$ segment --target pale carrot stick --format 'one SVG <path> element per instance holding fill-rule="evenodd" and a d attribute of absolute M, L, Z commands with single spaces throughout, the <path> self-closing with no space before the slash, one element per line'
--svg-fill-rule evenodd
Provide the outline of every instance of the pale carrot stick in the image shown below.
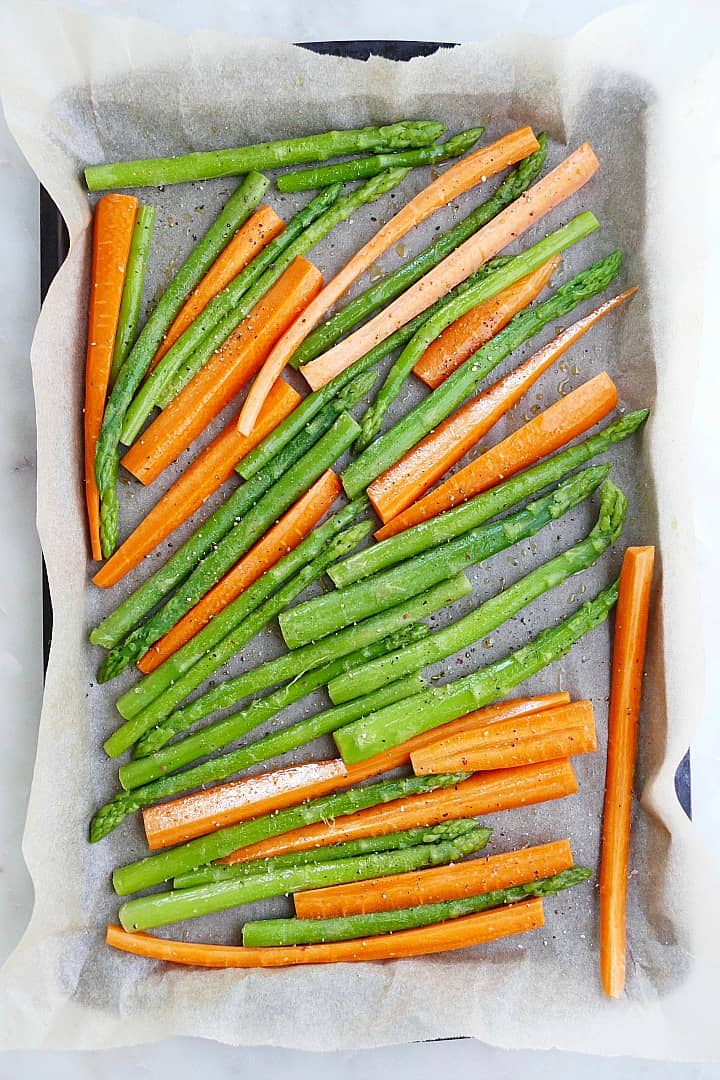
<path fill-rule="evenodd" d="M 606 780 L 601 848 L 600 887 L 600 971 L 604 992 L 611 997 L 622 996 L 625 984 L 626 956 L 626 912 L 631 824 L 632 791 L 637 747 L 637 736 L 655 548 L 649 546 L 627 548 L 621 570 L 613 649 Z"/>
<path fill-rule="evenodd" d="M 372 504 L 384 524 L 397 516 L 427 491 L 481 439 L 507 411 L 515 405 L 545 371 L 597 322 L 635 293 L 637 289 L 631 288 L 601 305 L 566 329 L 507 375 L 459 409 L 375 480 L 367 489 Z"/>
<path fill-rule="evenodd" d="M 376 540 L 382 540 L 430 518 L 483 492 L 551 453 L 595 425 L 615 407 L 618 399 L 617 387 L 604 371 L 563 397 L 403 511 L 375 533 Z"/>
<path fill-rule="evenodd" d="M 574 866 L 569 840 L 562 840 L 547 844 L 476 859 L 466 862 L 322 888 L 294 894 L 295 911 L 298 918 L 325 918 L 394 910 L 448 901 L 524 884 L 559 873 Z"/>
<path fill-rule="evenodd" d="M 198 456 L 178 478 L 109 560 L 105 562 L 93 579 L 95 585 L 104 588 L 112 587 L 186 520 L 224 483 L 233 475 L 235 465 L 284 419 L 288 416 L 301 400 L 301 396 L 284 381 L 278 380 L 250 437 L 238 435 L 236 423 L 237 418 L 233 417 L 223 430 Z"/>
<path fill-rule="evenodd" d="M 318 389 L 398 329 L 429 307 L 557 206 L 587 183 L 598 169 L 599 163 L 589 144 L 584 143 L 565 160 L 460 246 L 420 280 L 377 315 L 332 348 L 303 367 L 302 372 L 312 389 Z"/>
<path fill-rule="evenodd" d="M 539 928 L 544 925 L 543 901 L 538 898 L 420 928 L 342 942 L 300 946 L 255 948 L 175 941 L 137 932 L 129 933 L 114 925 L 107 926 L 106 943 L 112 947 L 135 955 L 194 966 L 212 968 L 280 967 L 303 964 L 362 962 L 371 960 L 396 959 L 426 955 L 469 947 Z"/>
<path fill-rule="evenodd" d="M 148 373 L 152 371 L 158 362 L 203 311 L 209 302 L 229 284 L 255 257 L 260 251 L 284 229 L 286 223 L 269 207 L 262 204 L 236 233 L 192 292 L 169 328 L 148 369 Z"/>
<path fill-rule="evenodd" d="M 137 666 L 145 675 L 152 672 L 203 628 L 216 615 L 301 542 L 307 536 L 341 494 L 342 485 L 337 475 L 328 469 L 315 483 L 200 601 L 192 608 L 138 661 Z"/>
<path fill-rule="evenodd" d="M 137 198 L 118 194 L 102 196 L 95 210 L 93 228 L 91 273 L 85 379 L 84 432 L 84 464 L 85 496 L 88 516 L 91 553 L 93 560 L 100 561 L 103 555 L 100 537 L 100 500 L 95 477 L 95 451 L 104 415 L 128 258 L 138 205 Z"/>
<path fill-rule="evenodd" d="M 540 146 L 530 127 L 523 127 L 503 137 L 487 147 L 483 147 L 463 158 L 439 176 L 413 198 L 364 245 L 326 285 L 315 299 L 276 344 L 255 380 L 241 412 L 239 429 L 246 434 L 251 430 L 267 393 L 301 343 L 360 275 L 406 234 L 455 198 L 504 169 L 535 152 Z"/>
<path fill-rule="evenodd" d="M 297 258 L 209 360 L 136 441 L 121 460 L 125 468 L 145 484 L 149 484 L 192 443 L 255 374 L 281 333 L 316 294 L 321 286 L 322 276 L 313 264 L 302 258 Z"/>

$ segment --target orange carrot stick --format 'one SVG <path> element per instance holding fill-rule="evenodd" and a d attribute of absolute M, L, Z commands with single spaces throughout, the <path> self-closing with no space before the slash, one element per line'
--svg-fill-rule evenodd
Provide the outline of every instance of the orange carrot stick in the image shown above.
<path fill-rule="evenodd" d="M 137 663 L 138 668 L 145 674 L 152 672 L 204 627 L 215 616 L 304 539 L 341 494 L 342 484 L 333 470 L 327 470 L 312 486 L 215 586 L 167 633 L 155 643 Z"/>
<path fill-rule="evenodd" d="M 159 361 L 202 312 L 210 301 L 224 289 L 256 256 L 260 251 L 284 229 L 286 223 L 269 207 L 262 204 L 235 234 L 186 301 L 168 330 L 147 371 L 151 372 Z"/>
<path fill-rule="evenodd" d="M 381 540 L 407 529 L 473 497 L 551 453 L 595 425 L 616 406 L 618 398 L 616 386 L 606 373 L 601 373 L 565 396 L 417 501 L 375 533 L 376 539 Z"/>
<path fill-rule="evenodd" d="M 457 899 L 524 884 L 557 874 L 574 866 L 569 840 L 563 840 L 447 866 L 441 866 L 358 882 L 326 887 L 295 894 L 293 899 L 297 918 L 325 918 L 394 910 Z"/>
<path fill-rule="evenodd" d="M 478 774 L 449 789 L 440 789 L 427 794 L 411 796 L 336 819 L 335 821 L 308 826 L 243 847 L 220 861 L 226 865 L 338 843 L 343 841 L 436 824 L 446 820 L 482 815 L 564 797 L 578 792 L 577 781 L 571 764 L 567 759 L 540 764 Z"/>
<path fill-rule="evenodd" d="M 509 323 L 512 317 L 531 303 L 548 283 L 560 264 L 562 258 L 557 254 L 540 267 L 491 298 L 479 304 L 446 328 L 429 346 L 413 368 L 413 373 L 432 389 L 436 388 L 467 359 Z"/>
<path fill-rule="evenodd" d="M 566 329 L 507 375 L 459 409 L 369 485 L 368 493 L 372 504 L 384 524 L 397 516 L 427 491 L 480 440 L 509 409 L 516 404 L 542 374 L 597 322 L 635 293 L 637 289 L 631 288 L 601 305 Z"/>
<path fill-rule="evenodd" d="M 466 156 L 444 172 L 413 198 L 364 245 L 331 280 L 274 347 L 253 385 L 241 413 L 240 430 L 246 434 L 251 430 L 264 400 L 271 386 L 302 342 L 355 280 L 385 252 L 410 231 L 461 194 L 537 150 L 539 145 L 530 127 L 523 127 Z"/>
<path fill-rule="evenodd" d="M 302 258 L 297 258 L 209 360 L 136 441 L 123 458 L 123 465 L 144 484 L 149 484 L 198 437 L 207 426 L 255 374 L 275 342 L 283 331 L 318 291 L 323 278 L 313 264 Z"/>
<path fill-rule="evenodd" d="M 303 367 L 302 372 L 312 389 L 318 389 L 391 334 L 429 307 L 557 206 L 587 183 L 599 167 L 599 163 L 589 144 L 584 143 L 566 159 L 466 241 L 414 285 L 369 321 L 332 348 Z"/>
<path fill-rule="evenodd" d="M 543 901 L 538 898 L 420 928 L 342 942 L 300 946 L 255 948 L 189 942 L 159 938 L 143 933 L 129 933 L 114 925 L 107 926 L 106 943 L 112 947 L 135 955 L 198 967 L 225 968 L 280 967 L 303 964 L 362 962 L 371 960 L 396 959 L 426 955 L 469 947 L 539 928 L 544 925 Z"/>
<path fill-rule="evenodd" d="M 100 501 L 95 476 L 95 452 L 105 408 L 114 348 L 127 265 L 138 203 L 136 198 L 118 194 L 109 194 L 101 198 L 96 207 L 93 226 L 91 275 L 85 379 L 84 434 L 84 459 L 85 491 L 92 559 L 102 560 L 100 534 Z"/>
<path fill-rule="evenodd" d="M 288 416 L 300 401 L 302 397 L 284 381 L 279 379 L 260 416 L 259 421 L 250 437 L 241 436 L 237 431 L 236 417 L 232 418 L 223 430 L 198 456 L 161 498 L 122 545 L 100 569 L 93 579 L 94 584 L 103 588 L 112 587 L 197 510 L 215 491 L 233 475 L 235 465 L 284 419 Z"/>
<path fill-rule="evenodd" d="M 146 835 L 150 849 L 171 846 L 211 832 L 218 828 L 244 820 L 246 801 L 246 779 L 233 781 L 161 804 L 144 811 Z M 448 734 L 465 730 L 468 726 L 491 723 L 499 719 L 525 716 L 569 702 L 569 695 L 563 692 L 527 699 L 514 699 L 489 706 L 451 722 L 438 729 L 420 734 L 400 745 L 355 765 L 344 767 L 326 789 L 327 793 L 362 782 L 409 763 L 411 751 L 437 739 L 439 731 Z M 310 795 L 298 793 L 296 803 Z"/>
<path fill-rule="evenodd" d="M 502 720 L 491 724 L 480 723 L 450 736 L 443 737 L 411 752 L 411 762 L 416 776 L 457 771 L 476 771 L 532 763 L 531 759 L 521 760 L 523 755 L 534 748 L 538 739 L 547 736 L 559 736 L 568 732 L 583 735 L 582 744 L 588 746 L 588 750 L 565 749 L 544 758 L 534 757 L 533 761 L 550 760 L 596 749 L 596 739 L 593 707 L 589 699 L 563 705 L 534 714 Z M 546 748 L 551 752 L 555 743 L 551 738 Z M 486 764 L 494 755 L 495 764 Z"/>
<path fill-rule="evenodd" d="M 601 848 L 600 889 L 600 971 L 604 992 L 613 998 L 623 994 L 625 983 L 626 951 L 626 911 L 631 823 L 632 790 L 637 748 L 637 735 L 651 589 L 655 551 L 654 547 L 632 547 L 627 549 L 622 565 L 616 614 L 608 734 L 607 768 Z"/>

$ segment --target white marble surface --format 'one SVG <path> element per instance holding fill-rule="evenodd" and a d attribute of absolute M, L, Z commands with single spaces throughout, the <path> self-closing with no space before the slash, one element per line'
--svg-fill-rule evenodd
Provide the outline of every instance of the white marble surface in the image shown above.
<path fill-rule="evenodd" d="M 0 359 L 3 367 L 0 400 L 0 686 L 2 745 L 0 760 L 0 963 L 22 934 L 32 906 L 32 888 L 21 855 L 22 826 L 31 777 L 42 688 L 40 551 L 34 527 L 34 415 L 28 353 L 39 305 L 38 186 L 0 119 L 0 215 L 3 258 L 0 267 Z M 531 1069 L 538 1079 L 565 1074 L 581 1080 L 720 1078 L 716 1065 L 672 1065 L 551 1053 L 505 1052 L 467 1041 L 396 1047 L 371 1052 L 318 1055 L 261 1048 L 234 1049 L 200 1040 L 179 1039 L 131 1050 L 82 1054 L 0 1053 L 0 1078 L 122 1078 L 165 1073 L 179 1080 L 196 1076 L 200 1069 L 222 1079 L 262 1071 L 266 1077 L 360 1078 L 386 1072 L 421 1080 L 438 1072 L 479 1068 L 501 1080 Z M 182 31 L 200 27 L 297 40 L 381 38 L 475 40 L 513 29 L 556 34 L 575 31 L 594 15 L 618 6 L 611 0 L 529 0 L 509 5 L 482 0 L 450 0 L 441 6 L 431 0 L 365 0 L 361 3 L 325 0 L 272 0 L 263 4 L 240 0 L 212 0 L 200 6 L 195 0 L 66 0 L 66 6 L 90 12 L 141 15 Z M 692 438 L 697 552 L 703 583 L 703 615 L 707 657 L 706 704 L 693 747 L 693 796 L 695 821 L 720 862 L 720 737 L 715 720 L 715 703 L 720 697 L 720 675 L 715 659 L 720 641 L 718 618 L 720 562 L 714 541 L 720 533 L 720 504 L 706 495 L 719 490 L 720 462 L 717 403 L 720 398 L 720 375 L 713 345 L 720 333 L 717 285 L 720 280 L 720 217 L 710 224 L 708 239 L 713 265 L 707 288 L 707 340 Z M 704 0 L 706 10 L 716 10 L 716 0 Z M 682 5 L 691 19 L 694 3 Z M 3 0 L 11 8 L 23 0 Z M 715 163 L 716 180 L 720 180 L 720 164 Z M 666 5 L 658 3 L 658 18 Z"/>

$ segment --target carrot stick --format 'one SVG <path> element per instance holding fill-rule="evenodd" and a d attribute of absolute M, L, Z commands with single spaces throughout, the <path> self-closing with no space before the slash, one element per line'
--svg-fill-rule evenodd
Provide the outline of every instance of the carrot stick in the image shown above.
<path fill-rule="evenodd" d="M 599 167 L 599 163 L 589 144 L 584 143 L 565 160 L 460 246 L 413 286 L 355 332 L 301 369 L 312 389 L 318 389 L 390 335 L 429 307 L 557 206 L 587 183 Z"/>
<path fill-rule="evenodd" d="M 622 565 L 615 625 L 608 732 L 607 767 L 601 848 L 600 887 L 600 971 L 604 992 L 611 997 L 622 996 L 625 984 L 626 950 L 626 911 L 631 823 L 632 790 L 637 748 L 637 735 L 655 548 L 649 547 L 628 547 Z"/>
<path fill-rule="evenodd" d="M 569 760 L 559 760 L 541 764 L 478 774 L 451 788 L 442 789 L 426 794 L 411 796 L 336 819 L 335 821 L 308 826 L 244 847 L 219 861 L 225 865 L 323 846 L 347 840 L 437 824 L 445 820 L 482 815 L 564 797 L 577 792 L 577 781 Z"/>
<path fill-rule="evenodd" d="M 538 898 L 420 928 L 342 942 L 284 947 L 250 947 L 196 943 L 160 938 L 141 932 L 130 933 L 115 925 L 108 926 L 105 943 L 119 950 L 139 956 L 199 967 L 222 968 L 282 967 L 303 964 L 362 962 L 371 960 L 396 959 L 432 954 L 474 946 L 542 927 L 544 923 L 543 901 Z"/>
<path fill-rule="evenodd" d="M 137 666 L 145 675 L 152 672 L 204 627 L 214 617 L 304 539 L 341 494 L 342 486 L 338 476 L 331 470 L 327 470 L 315 483 L 200 601 L 192 608 L 138 661 Z"/>
<path fill-rule="evenodd" d="M 530 127 L 523 127 L 503 137 L 487 147 L 481 148 L 463 158 L 439 176 L 413 198 L 364 245 L 330 281 L 274 347 L 253 385 L 241 413 L 240 430 L 247 434 L 252 428 L 267 393 L 299 346 L 356 279 L 384 253 L 412 229 L 457 197 L 498 172 L 536 151 L 540 146 Z"/>
<path fill-rule="evenodd" d="M 92 559 L 98 561 L 102 559 L 100 535 L 100 500 L 95 475 L 95 453 L 106 403 L 126 271 L 138 203 L 136 198 L 112 193 L 101 198 L 95 210 L 93 229 L 91 275 L 85 381 L 84 436 L 84 461 L 85 491 Z"/>
<path fill-rule="evenodd" d="M 589 700 L 579 701 L 518 718 L 504 719 L 489 725 L 482 723 L 429 743 L 411 753 L 411 762 L 416 776 L 455 771 L 477 771 L 531 763 L 531 759 L 521 760 L 523 754 L 528 752 L 527 744 L 534 748 L 536 739 L 548 736 L 559 736 L 568 732 L 583 734 L 582 744 L 596 750 L 596 740 L 593 707 Z M 535 757 L 534 761 L 549 760 L 587 751 L 566 748 L 545 758 Z M 551 738 L 546 748 L 551 752 L 555 745 Z M 496 764 L 487 764 L 494 753 Z M 562 748 L 562 741 L 556 744 Z"/>
<path fill-rule="evenodd" d="M 237 432 L 236 417 L 232 418 L 223 430 L 198 456 L 161 498 L 122 545 L 100 569 L 93 579 L 95 585 L 104 588 L 112 587 L 186 520 L 224 483 L 233 475 L 235 465 L 284 419 L 288 416 L 301 400 L 300 395 L 282 380 L 278 380 L 267 402 L 252 435 L 246 438 Z"/>
<path fill-rule="evenodd" d="M 322 282 L 321 274 L 308 260 L 297 258 L 209 360 L 136 441 L 123 458 L 123 465 L 144 484 L 149 484 L 198 437 L 207 426 L 255 374 L 275 342 L 283 331 L 318 291 Z"/>
<path fill-rule="evenodd" d="M 228 285 L 255 257 L 258 253 L 284 229 L 285 223 L 269 206 L 261 205 L 235 234 L 183 305 L 164 337 L 148 369 L 148 374 L 202 312 L 210 301 Z"/>
<path fill-rule="evenodd" d="M 372 504 L 384 524 L 394 518 L 419 498 L 472 448 L 494 425 L 531 387 L 539 377 L 597 322 L 635 293 L 637 289 L 631 288 L 601 305 L 566 329 L 507 375 L 459 409 L 375 480 L 367 489 Z"/>
<path fill-rule="evenodd" d="M 295 911 L 298 918 L 324 918 L 393 910 L 453 900 L 523 884 L 559 873 L 574 866 L 569 840 L 563 840 L 447 866 L 441 866 L 379 878 L 311 890 L 294 894 Z"/>
<path fill-rule="evenodd" d="M 565 396 L 403 511 L 375 533 L 376 540 L 382 540 L 441 513 L 492 487 L 561 447 L 596 424 L 616 406 L 618 398 L 616 386 L 604 371 Z"/>
<path fill-rule="evenodd" d="M 540 293 L 560 265 L 561 257 L 557 255 L 548 260 L 545 264 L 488 300 L 480 303 L 445 329 L 429 346 L 413 368 L 413 373 L 432 389 L 438 386 L 476 351 L 509 323 L 512 317 L 530 304 Z"/>
<path fill-rule="evenodd" d="M 146 835 L 150 849 L 164 848 L 211 832 L 218 828 L 244 820 L 246 801 L 246 780 L 240 779 L 160 804 L 144 811 Z M 465 730 L 468 726 L 491 723 L 499 719 L 525 716 L 566 703 L 570 699 L 567 693 L 562 692 L 528 699 L 514 699 L 486 707 L 432 731 L 423 733 L 360 764 L 346 767 L 339 773 L 332 786 L 326 789 L 328 793 L 381 775 L 400 766 L 409 764 L 411 751 L 437 740 L 439 731 L 448 734 Z M 295 801 L 299 802 L 310 795 L 298 794 Z"/>

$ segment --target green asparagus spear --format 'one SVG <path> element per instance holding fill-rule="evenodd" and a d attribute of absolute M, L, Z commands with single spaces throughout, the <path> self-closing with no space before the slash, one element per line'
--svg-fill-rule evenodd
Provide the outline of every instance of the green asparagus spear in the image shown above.
<path fill-rule="evenodd" d="M 117 869 L 113 872 L 113 885 L 117 894 L 123 896 L 159 884 L 194 868 L 227 856 L 238 849 L 304 826 L 345 816 L 357 811 L 413 795 L 453 786 L 466 778 L 466 774 L 449 774 L 430 777 L 417 777 L 389 780 L 323 797 L 227 827 Z"/>
<path fill-rule="evenodd" d="M 317 189 L 336 182 L 349 182 L 372 177 L 387 169 L 397 167 L 414 167 L 430 164 L 438 164 L 463 155 L 481 138 L 485 128 L 479 127 L 469 129 L 440 144 L 431 145 L 412 150 L 363 157 L 344 162 L 286 173 L 279 176 L 276 181 L 277 190 L 286 193 Z"/>
<path fill-rule="evenodd" d="M 303 866 L 309 863 L 325 863 L 383 851 L 403 849 L 423 844 L 451 840 L 478 829 L 476 819 L 458 819 L 431 826 L 372 836 L 269 858 L 228 865 L 212 864 L 173 878 L 173 889 L 179 889 L 221 882 L 245 877 L 258 873 L 270 872 Z"/>
<path fill-rule="evenodd" d="M 359 427 L 349 414 L 342 414 L 327 434 L 287 473 L 265 494 L 205 557 L 183 584 L 148 621 L 136 629 L 119 645 L 109 652 L 98 673 L 99 682 L 104 682 L 120 674 L 125 667 L 144 654 L 153 643 L 158 640 L 215 585 L 266 531 L 337 459 L 349 446 Z"/>
<path fill-rule="evenodd" d="M 114 551 L 117 541 L 117 495 L 116 484 L 119 466 L 119 443 L 126 412 L 137 389 L 163 337 L 189 293 L 195 287 L 236 231 L 258 204 L 268 185 L 268 179 L 257 173 L 251 173 L 230 197 L 216 220 L 182 265 L 150 315 L 119 373 L 108 400 L 96 449 L 95 472 L 101 499 L 101 531 L 103 554 L 107 557 Z"/>
<path fill-rule="evenodd" d="M 345 761 L 349 763 L 363 760 L 426 730 L 431 729 L 493 702 L 548 665 L 566 655 L 574 644 L 587 633 L 604 622 L 617 599 L 618 585 L 616 581 L 560 624 L 543 631 L 528 644 L 506 658 L 470 675 L 440 687 L 434 687 L 412 699 L 402 702 L 401 707 L 390 706 L 335 732 L 335 740 Z"/>
<path fill-rule="evenodd" d="M 128 259 L 117 328 L 110 377 L 110 388 L 114 385 L 117 375 L 136 341 L 146 269 L 156 213 L 155 208 L 150 206 L 140 206 L 137 212 Z"/>
<path fill-rule="evenodd" d="M 333 157 L 369 151 L 386 151 L 429 145 L 444 134 L 444 125 L 433 121 L 403 121 L 389 125 L 328 132 L 251 145 L 238 148 L 192 153 L 175 157 L 148 159 L 89 166 L 85 170 L 85 179 L 89 191 L 142 186 L 157 186 L 238 175 L 257 169 L 261 170 L 325 160 Z"/>
<path fill-rule="evenodd" d="M 537 178 L 544 164 L 547 152 L 547 134 L 538 135 L 539 149 L 510 171 L 494 194 L 466 217 L 408 263 L 387 275 L 364 291 L 311 333 L 296 351 L 290 362 L 295 368 L 305 364 L 330 348 L 346 333 L 383 306 L 393 300 L 417 281 L 524 192 Z"/>
<path fill-rule="evenodd" d="M 414 557 L 369 579 L 363 579 L 343 589 L 328 592 L 285 611 L 278 617 L 286 645 L 292 649 L 323 637 L 420 592 L 471 565 L 482 561 L 539 531 L 544 525 L 559 518 L 592 494 L 607 476 L 610 466 L 594 466 L 565 481 L 547 495 L 514 514 L 491 525 L 481 526 L 453 540 Z"/>
<path fill-rule="evenodd" d="M 347 883 L 412 871 L 453 862 L 486 846 L 490 830 L 477 828 L 453 840 L 370 854 L 331 862 L 319 862 L 283 869 L 277 869 L 205 885 L 149 895 L 128 901 L 120 907 L 119 920 L 127 931 L 148 929 L 304 889 Z"/>
<path fill-rule="evenodd" d="M 530 572 L 514 584 L 483 603 L 462 619 L 430 636 L 427 640 L 376 660 L 337 678 L 328 689 L 334 703 L 342 703 L 356 696 L 363 696 L 380 686 L 468 648 L 518 613 L 533 600 L 561 584 L 571 576 L 593 565 L 609 546 L 617 541 L 624 525 L 627 509 L 626 497 L 611 483 L 607 481 L 602 490 L 598 520 L 587 538 Z"/>

